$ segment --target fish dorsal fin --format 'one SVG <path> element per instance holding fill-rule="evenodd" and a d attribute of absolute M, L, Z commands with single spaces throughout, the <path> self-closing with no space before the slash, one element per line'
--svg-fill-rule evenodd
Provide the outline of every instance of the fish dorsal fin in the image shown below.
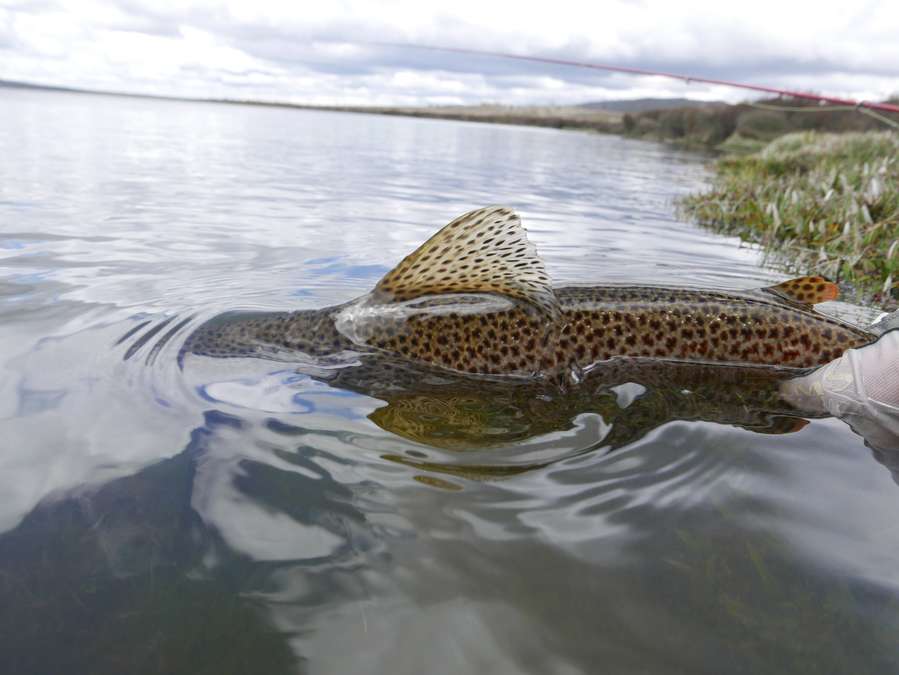
<path fill-rule="evenodd" d="M 529 304 L 550 315 L 558 314 L 558 303 L 543 262 L 539 257 L 535 247 L 529 240 L 518 216 L 511 208 L 492 206 L 469 212 L 453 220 L 403 260 L 378 283 L 374 291 L 375 298 L 381 302 L 404 301 L 427 295 L 450 293 L 494 293 L 510 297 Z"/>
<path fill-rule="evenodd" d="M 779 284 L 763 289 L 793 302 L 811 305 L 826 301 L 838 299 L 839 291 L 837 285 L 820 276 L 806 276 L 785 281 Z"/>

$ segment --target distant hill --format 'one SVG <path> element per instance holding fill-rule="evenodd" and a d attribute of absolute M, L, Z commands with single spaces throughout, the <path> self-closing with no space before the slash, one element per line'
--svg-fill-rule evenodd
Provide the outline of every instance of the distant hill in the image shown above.
<path fill-rule="evenodd" d="M 632 113 L 675 108 L 702 108 L 723 105 L 727 105 L 720 101 L 704 101 L 682 98 L 642 98 L 636 99 L 611 100 L 583 103 L 579 107 L 603 110 L 622 113 Z"/>

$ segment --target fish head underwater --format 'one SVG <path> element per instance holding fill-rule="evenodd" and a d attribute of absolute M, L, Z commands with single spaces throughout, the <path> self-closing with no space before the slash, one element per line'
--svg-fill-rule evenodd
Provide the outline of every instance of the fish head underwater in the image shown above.
<path fill-rule="evenodd" d="M 613 448 L 629 443 L 660 425 L 675 419 L 716 421 L 766 433 L 787 433 L 801 428 L 809 416 L 781 398 L 779 384 L 839 357 L 845 350 L 873 343 L 878 335 L 814 311 L 813 304 L 838 297 L 836 286 L 820 277 L 803 277 L 766 288 L 737 292 L 649 286 L 555 287 L 515 213 L 506 207 L 490 207 L 466 213 L 448 224 L 385 275 L 370 293 L 339 306 L 289 312 L 227 312 L 201 325 L 184 341 L 178 363 L 194 357 L 267 359 L 287 363 L 332 386 L 374 397 L 386 403 L 369 416 L 380 427 L 413 441 L 456 451 L 503 446 L 571 426 L 579 413 L 594 412 L 613 425 L 602 445 Z M 621 386 L 640 387 L 640 395 L 623 406 L 620 394 Z"/>

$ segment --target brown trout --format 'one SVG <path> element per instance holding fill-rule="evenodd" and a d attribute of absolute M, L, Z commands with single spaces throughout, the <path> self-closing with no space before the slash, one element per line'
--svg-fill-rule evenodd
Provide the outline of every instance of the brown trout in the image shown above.
<path fill-rule="evenodd" d="M 814 311 L 812 304 L 837 298 L 837 286 L 820 277 L 803 277 L 766 288 L 737 292 L 644 286 L 553 287 L 544 265 L 527 236 L 516 213 L 506 207 L 489 207 L 466 213 L 448 224 L 391 270 L 369 294 L 341 306 L 290 312 L 224 314 L 199 327 L 187 340 L 178 359 L 190 354 L 218 357 L 258 356 L 289 359 L 298 352 L 317 359 L 344 353 L 377 354 L 458 373 L 546 378 L 568 383 L 579 381 L 593 368 L 614 359 L 635 358 L 697 363 L 808 368 L 824 364 L 850 349 L 874 342 L 876 335 Z"/>

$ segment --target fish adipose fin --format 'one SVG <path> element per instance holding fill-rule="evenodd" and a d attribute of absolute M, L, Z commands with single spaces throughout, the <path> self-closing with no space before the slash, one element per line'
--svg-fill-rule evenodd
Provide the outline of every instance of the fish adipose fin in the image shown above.
<path fill-rule="evenodd" d="M 535 247 L 529 240 L 518 216 L 511 208 L 492 206 L 469 212 L 453 220 L 403 260 L 378 283 L 373 292 L 375 299 L 384 302 L 409 300 L 428 295 L 451 293 L 495 293 L 524 302 L 551 316 L 556 316 L 559 311 L 557 300 L 543 262 L 539 257 Z"/>
<path fill-rule="evenodd" d="M 826 301 L 838 299 L 839 293 L 837 285 L 820 276 L 806 276 L 785 281 L 779 284 L 763 289 L 790 301 L 811 305 Z"/>

